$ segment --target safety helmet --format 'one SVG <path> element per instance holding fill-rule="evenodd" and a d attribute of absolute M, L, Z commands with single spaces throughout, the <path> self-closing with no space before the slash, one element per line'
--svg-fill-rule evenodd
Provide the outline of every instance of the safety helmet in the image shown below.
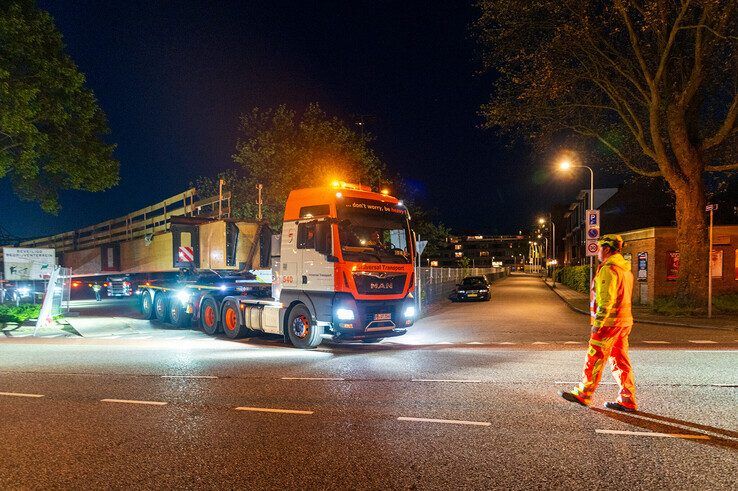
<path fill-rule="evenodd" d="M 621 251 L 623 244 L 623 238 L 619 235 L 604 235 L 598 240 L 599 246 L 607 246 L 612 249 L 616 251 Z"/>

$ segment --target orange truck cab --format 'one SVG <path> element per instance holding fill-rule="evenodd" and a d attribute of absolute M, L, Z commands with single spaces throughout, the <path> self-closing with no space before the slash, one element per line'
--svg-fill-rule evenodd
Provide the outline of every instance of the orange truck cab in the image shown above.
<path fill-rule="evenodd" d="M 290 193 L 286 205 L 278 257 L 273 252 L 273 298 L 281 304 L 282 331 L 295 346 L 306 348 L 317 346 L 323 338 L 336 341 L 351 340 L 377 342 L 386 337 L 403 335 L 414 322 L 416 313 L 413 296 L 415 276 L 415 252 L 409 214 L 401 201 L 384 193 L 377 193 L 364 186 L 338 182 L 329 187 L 294 190 Z"/>

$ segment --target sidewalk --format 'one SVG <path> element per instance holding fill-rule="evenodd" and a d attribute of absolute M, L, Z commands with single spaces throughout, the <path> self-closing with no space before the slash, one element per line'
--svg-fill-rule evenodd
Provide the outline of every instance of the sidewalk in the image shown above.
<path fill-rule="evenodd" d="M 722 315 L 715 316 L 711 319 L 696 317 L 676 317 L 659 315 L 651 313 L 648 307 L 633 306 L 634 321 L 637 323 L 645 323 L 669 326 L 727 330 L 738 330 L 738 317 Z M 546 278 L 543 282 L 551 289 L 573 310 L 585 315 L 589 315 L 589 299 L 588 295 L 576 291 L 560 283 L 556 283 L 555 289 L 550 279 Z"/>

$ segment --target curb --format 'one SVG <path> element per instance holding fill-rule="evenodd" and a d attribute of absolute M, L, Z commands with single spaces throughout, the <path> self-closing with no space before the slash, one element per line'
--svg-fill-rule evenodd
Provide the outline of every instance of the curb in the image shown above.
<path fill-rule="evenodd" d="M 706 326 L 658 320 L 640 320 L 634 317 L 634 323 L 660 325 L 674 327 L 680 327 L 711 330 L 730 331 L 736 331 L 738 328 L 722 327 Z M 590 316 L 589 312 L 578 308 L 575 306 L 564 297 L 544 279 L 543 282 L 550 289 L 572 310 L 580 314 Z"/>

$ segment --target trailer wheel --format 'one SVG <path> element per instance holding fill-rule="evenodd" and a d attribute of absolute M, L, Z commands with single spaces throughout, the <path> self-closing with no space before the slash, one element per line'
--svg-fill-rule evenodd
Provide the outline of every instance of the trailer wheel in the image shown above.
<path fill-rule="evenodd" d="M 200 324 L 204 332 L 209 335 L 214 335 L 218 333 L 221 328 L 219 320 L 217 304 L 213 298 L 207 297 L 202 300 L 200 308 Z"/>
<path fill-rule="evenodd" d="M 141 312 L 146 320 L 154 319 L 155 313 L 154 315 L 153 302 L 149 290 L 143 290 L 141 293 L 140 306 Z"/>
<path fill-rule="evenodd" d="M 177 327 L 182 328 L 189 327 L 191 324 L 192 314 L 187 313 L 186 308 L 182 303 L 178 301 L 174 301 L 170 307 L 169 312 L 171 323 Z"/>
<path fill-rule="evenodd" d="M 167 322 L 169 319 L 169 311 L 168 306 L 169 300 L 164 292 L 157 292 L 155 295 L 153 305 L 156 319 L 161 322 Z"/>
<path fill-rule="evenodd" d="M 312 349 L 318 346 L 322 340 L 322 328 L 318 326 L 313 320 L 309 310 L 304 304 L 298 304 L 291 309 L 286 326 L 290 340 L 295 347 L 303 349 Z"/>
<path fill-rule="evenodd" d="M 239 320 L 238 304 L 232 300 L 228 300 L 223 303 L 221 322 L 223 330 L 227 337 L 234 339 L 241 337 L 245 334 L 246 328 L 241 326 Z"/>

